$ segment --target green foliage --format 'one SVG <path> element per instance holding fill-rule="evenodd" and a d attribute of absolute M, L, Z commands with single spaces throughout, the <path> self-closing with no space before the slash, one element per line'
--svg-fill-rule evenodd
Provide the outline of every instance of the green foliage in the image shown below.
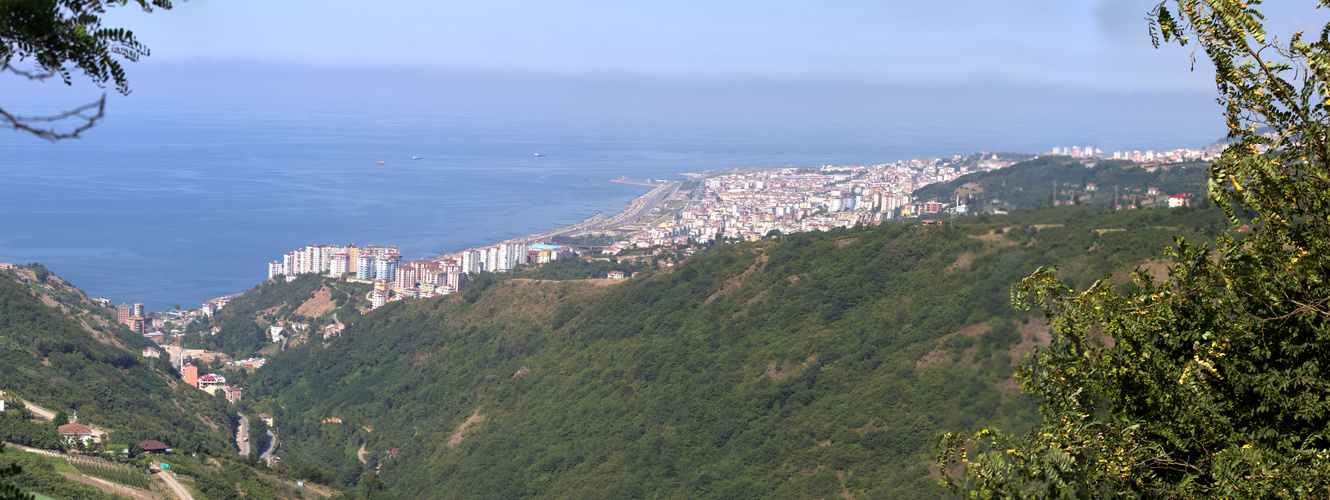
<path fill-rule="evenodd" d="M 22 445 L 36 448 L 56 450 L 64 448 L 63 442 L 57 430 L 57 426 L 50 422 L 41 422 L 27 419 L 27 412 L 14 409 L 0 413 L 0 441 L 16 443 Z"/>
<path fill-rule="evenodd" d="M 602 287 L 603 281 L 486 281 L 462 296 L 393 303 L 364 315 L 339 338 L 286 349 L 248 381 L 247 398 L 274 398 L 273 412 L 282 442 L 283 471 L 348 487 L 359 485 L 368 466 L 355 458 L 362 444 L 382 461 L 381 481 L 400 498 L 434 496 L 573 497 L 675 496 L 832 497 L 848 488 L 856 497 L 935 498 L 942 493 L 928 473 L 930 436 L 942 429 L 990 424 L 1018 432 L 1035 422 L 1035 400 L 1007 389 L 1014 359 L 1027 349 L 1040 325 L 1007 303 L 1011 283 L 1056 259 L 1076 263 L 1063 269 L 1067 280 L 1083 283 L 1132 267 L 1163 247 L 1176 227 L 1211 237 L 1225 219 L 1217 208 L 1180 210 L 1149 209 L 1097 214 L 1084 206 L 954 220 L 942 226 L 884 225 L 880 228 L 792 234 L 779 241 L 717 246 L 671 268 Z M 456 446 L 447 445 L 465 419 L 479 415 Z"/>
<path fill-rule="evenodd" d="M 519 278 L 547 280 L 604 279 L 611 271 L 621 271 L 630 277 L 632 273 L 651 269 L 650 264 L 639 261 L 624 262 L 594 261 L 588 261 L 581 258 L 570 258 L 557 260 L 542 264 L 524 266 L 511 273 L 511 278 Z"/>
<path fill-rule="evenodd" d="M 22 468 L 17 463 L 13 463 L 6 466 L 0 467 L 0 497 L 22 500 L 32 500 L 32 496 L 23 492 L 18 486 L 11 483 L 9 479 L 18 476 L 22 473 Z M 0 440 L 0 454 L 4 454 L 4 442 Z"/>
<path fill-rule="evenodd" d="M 266 443 L 267 439 L 268 426 L 264 420 L 260 419 L 257 413 L 248 416 L 249 430 L 250 458 L 257 461 L 261 452 Z"/>
<path fill-rule="evenodd" d="M 1116 160 L 1101 160 L 1088 167 L 1081 161 L 1062 156 L 1044 156 L 996 170 L 968 174 L 948 182 L 935 183 L 918 189 L 912 194 L 922 200 L 933 199 L 950 202 L 958 192 L 972 192 L 961 186 L 978 186 L 982 191 L 970 197 L 970 205 L 978 204 L 979 208 L 1007 209 L 1026 209 L 1051 205 L 1054 198 L 1067 205 L 1071 200 L 1100 209 L 1116 210 L 1115 189 L 1120 196 L 1145 196 L 1149 188 L 1158 188 L 1163 195 L 1154 197 L 1160 200 L 1165 196 L 1175 194 L 1201 195 L 1205 192 L 1206 164 L 1190 163 L 1147 166 Z M 1097 184 L 1097 191 L 1087 191 L 1087 184 Z"/>
<path fill-rule="evenodd" d="M 1022 390 L 1042 397 L 1043 424 L 1021 437 L 991 430 L 943 435 L 937 461 L 944 471 L 965 462 L 964 475 L 945 479 L 954 490 L 968 490 L 971 496 L 1242 498 L 1320 498 L 1330 493 L 1330 398 L 1325 389 L 1323 367 L 1330 356 L 1330 284 L 1325 281 L 1330 263 L 1330 189 L 1330 152 L 1325 98 L 1330 81 L 1330 23 L 1310 45 L 1295 35 L 1287 45 L 1267 42 L 1255 4 L 1179 0 L 1175 13 L 1162 4 L 1154 11 L 1154 26 L 1165 40 L 1197 41 L 1214 63 L 1233 142 L 1210 170 L 1210 199 L 1222 200 L 1233 225 L 1242 212 L 1254 213 L 1254 233 L 1241 240 L 1223 234 L 1212 247 L 1178 239 L 1166 255 L 1175 260 L 1165 282 L 1137 272 L 1132 287 L 1121 291 L 1106 279 L 1077 292 L 1044 267 L 1020 283 L 1012 300 L 1020 307 L 1045 306 L 1057 338 L 1020 372 Z M 1269 133 L 1256 133 L 1258 123 L 1269 126 Z"/>
<path fill-rule="evenodd" d="M 303 274 L 293 281 L 271 280 L 261 283 L 232 301 L 216 313 L 212 323 L 221 327 L 216 336 L 202 330 L 198 335 L 187 335 L 187 343 L 190 347 L 207 349 L 226 353 L 237 359 L 248 358 L 272 342 L 265 327 L 275 321 L 312 323 L 311 329 L 330 322 L 334 312 L 342 322 L 352 321 L 359 313 L 358 307 L 369 305 L 365 298 L 373 286 L 362 283 L 353 283 L 313 274 Z M 326 286 L 336 307 L 333 312 L 317 318 L 307 318 L 293 312 Z"/>
<path fill-rule="evenodd" d="M 72 458 L 67 461 L 82 474 L 141 489 L 150 489 L 151 479 L 144 470 L 137 468 L 117 464 L 113 462 L 99 460 L 88 458 Z"/>
<path fill-rule="evenodd" d="M 45 304 L 11 274 L 0 273 L 0 380 L 6 391 L 12 391 L 27 400 L 54 411 L 69 412 L 77 411 L 82 421 L 111 429 L 126 442 L 137 442 L 144 439 L 158 439 L 182 450 L 196 451 L 229 449 L 225 426 L 213 433 L 201 419 L 220 424 L 228 422 L 226 406 L 203 392 L 179 385 L 173 376 L 164 372 L 154 363 L 136 353 L 96 339 L 77 322 Z M 32 435 L 29 430 L 15 431 Z"/>
<path fill-rule="evenodd" d="M 139 42 L 129 29 L 103 27 L 101 18 L 107 6 L 123 6 L 131 1 L 85 0 L 0 1 L 0 70 L 7 70 L 34 80 L 58 77 L 67 85 L 72 83 L 71 73 L 78 70 L 99 87 L 110 81 L 121 94 L 129 94 L 127 79 L 118 57 L 132 62 L 149 53 L 148 48 Z M 19 117 L 0 109 L 0 122 L 17 130 L 24 130 L 50 140 L 74 137 L 101 118 L 105 102 L 104 95 L 99 101 L 52 117 Z M 70 118 L 86 119 L 86 123 L 70 133 L 58 133 L 53 130 L 33 127 L 30 123 Z M 132 0 L 142 9 L 149 12 L 154 8 L 171 9 L 170 0 Z M 98 110 L 91 118 L 80 114 L 91 109 Z"/>
<path fill-rule="evenodd" d="M 585 247 L 596 246 L 610 246 L 622 239 L 621 235 L 609 233 L 602 233 L 598 234 L 587 234 L 572 236 L 555 236 L 552 240 L 554 244 L 563 245 L 581 246 Z"/>
<path fill-rule="evenodd" d="M 63 476 L 57 471 L 55 461 L 65 467 L 63 459 L 10 451 L 0 454 L 0 470 L 19 474 L 13 475 L 0 471 L 0 496 L 8 495 L 17 489 L 30 493 L 38 493 L 60 499 L 71 498 L 95 500 L 113 500 L 117 497 L 103 493 L 94 487 L 73 481 Z M 14 498 L 26 498 L 21 496 Z"/>

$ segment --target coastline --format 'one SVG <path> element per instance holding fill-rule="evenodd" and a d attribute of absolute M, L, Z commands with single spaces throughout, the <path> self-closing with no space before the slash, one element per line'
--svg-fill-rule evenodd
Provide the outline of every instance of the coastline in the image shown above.
<path fill-rule="evenodd" d="M 655 186 L 651 190 L 635 198 L 617 214 L 608 217 L 602 212 L 583 219 L 579 222 L 560 228 L 540 233 L 507 240 L 530 244 L 560 236 L 585 231 L 614 229 L 630 223 L 657 206 L 680 188 L 684 182 L 705 176 L 705 174 L 680 174 L 694 176 L 688 179 L 668 181 L 662 184 L 628 181 L 626 175 L 609 180 L 617 183 L 644 186 Z"/>

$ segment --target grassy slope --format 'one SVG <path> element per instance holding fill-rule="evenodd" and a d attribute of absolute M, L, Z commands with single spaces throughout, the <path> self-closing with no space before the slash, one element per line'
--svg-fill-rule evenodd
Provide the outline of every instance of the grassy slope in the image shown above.
<path fill-rule="evenodd" d="M 507 281 L 464 296 L 394 304 L 364 316 L 338 340 L 286 351 L 257 374 L 246 395 L 275 398 L 287 464 L 308 473 L 325 473 L 350 483 L 362 469 L 353 454 L 365 442 L 372 463 L 383 460 L 383 481 L 404 497 L 836 496 L 846 491 L 875 497 L 932 498 L 939 494 L 926 466 L 934 436 L 939 430 L 985 424 L 1021 428 L 1035 419 L 1033 402 L 1014 391 L 1010 378 L 1013 355 L 1028 351 L 1040 328 L 1008 307 L 1008 288 L 1039 265 L 1061 262 L 1067 278 L 1080 286 L 1158 255 L 1176 231 L 1212 234 L 1225 225 L 1216 211 L 1159 209 L 1096 215 L 1073 207 L 997 217 L 977 217 L 929 227 L 889 225 L 870 231 L 843 230 L 789 236 L 784 243 L 764 242 L 715 248 L 673 268 L 622 283 Z M 395 446 L 401 455 L 384 457 Z"/>

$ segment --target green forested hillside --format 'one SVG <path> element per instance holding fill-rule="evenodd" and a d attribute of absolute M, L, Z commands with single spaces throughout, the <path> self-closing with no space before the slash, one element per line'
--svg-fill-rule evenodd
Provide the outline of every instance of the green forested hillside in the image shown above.
<path fill-rule="evenodd" d="M 220 330 L 217 335 L 210 335 L 201 328 L 191 332 L 185 339 L 186 346 L 224 352 L 236 358 L 245 358 L 271 343 L 266 327 L 276 322 L 294 322 L 311 323 L 316 326 L 330 322 L 334 313 L 339 314 L 339 318 L 355 318 L 361 308 L 370 306 L 366 295 L 373 285 L 343 281 L 313 274 L 304 274 L 290 282 L 269 280 L 261 283 L 233 300 L 217 312 L 212 321 Z M 309 301 L 322 301 L 317 307 L 301 308 Z"/>
<path fill-rule="evenodd" d="M 1159 255 L 1175 233 L 1213 233 L 1227 226 L 1218 210 L 1158 209 L 1098 213 L 1084 206 L 951 220 L 942 226 L 895 225 L 790 235 L 784 240 L 717 246 L 677 266 L 622 282 L 506 280 L 460 296 L 394 303 L 361 317 L 342 337 L 286 350 L 248 381 L 246 396 L 260 410 L 276 415 L 284 465 L 301 474 L 352 484 L 369 468 L 382 462 L 381 480 L 402 498 L 461 497 L 621 498 L 628 497 L 835 497 L 845 492 L 877 498 L 935 498 L 942 494 L 928 465 L 936 433 L 962 426 L 995 425 L 1016 430 L 1035 422 L 1034 402 L 1014 390 L 1011 366 L 1048 334 L 1039 321 L 1008 307 L 1010 286 L 1042 264 L 1061 263 L 1064 277 L 1082 287 L 1107 273 L 1128 269 Z M 366 465 L 356 457 L 364 444 Z"/>
<path fill-rule="evenodd" d="M 1204 194 L 1207 176 L 1204 163 L 1144 165 L 1118 160 L 1083 161 L 1064 156 L 1043 156 L 998 170 L 968 174 L 948 182 L 931 184 L 914 191 L 914 196 L 921 200 L 953 201 L 957 195 L 979 211 L 994 209 L 1009 210 L 1026 209 L 1050 205 L 1050 199 L 1063 204 L 1082 204 L 1107 209 L 1116 192 L 1121 206 L 1133 206 L 1138 202 L 1145 206 L 1159 204 L 1170 195 L 1181 194 L 1198 197 Z M 1148 188 L 1156 188 L 1160 194 L 1150 196 Z M 1096 184 L 1095 190 L 1088 190 L 1088 184 Z M 1057 188 L 1056 198 L 1052 198 L 1055 184 Z"/>
<path fill-rule="evenodd" d="M 40 272 L 0 271 L 0 390 L 54 411 L 78 412 L 79 421 L 112 430 L 111 442 L 123 445 L 147 439 L 156 439 L 182 450 L 220 452 L 234 447 L 227 441 L 231 418 L 225 402 L 183 384 L 165 359 L 142 358 L 137 351 L 147 341 L 117 324 L 91 321 L 72 296 L 44 295 L 54 289 L 83 297 L 76 289 L 66 289 L 63 281 L 41 268 Z"/>

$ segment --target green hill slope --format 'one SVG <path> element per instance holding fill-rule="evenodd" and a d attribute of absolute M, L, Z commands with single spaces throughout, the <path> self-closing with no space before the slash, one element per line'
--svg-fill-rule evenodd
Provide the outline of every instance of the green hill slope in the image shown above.
<path fill-rule="evenodd" d="M 77 412 L 81 422 L 112 430 L 111 442 L 124 445 L 154 438 L 181 450 L 217 452 L 233 448 L 228 439 L 231 418 L 225 402 L 183 384 L 165 359 L 142 358 L 137 351 L 151 343 L 109 319 L 109 312 L 89 302 L 84 294 L 39 266 L 29 268 L 0 272 L 0 389 L 53 411 Z"/>
<path fill-rule="evenodd" d="M 1184 194 L 1194 197 L 1203 196 L 1207 176 L 1204 163 L 1167 164 L 1162 166 L 1137 164 L 1118 160 L 1082 161 L 1063 156 L 1044 156 L 997 170 L 968 174 L 948 182 L 930 184 L 912 193 L 917 199 L 950 202 L 958 196 L 979 211 L 1026 209 L 1049 205 L 1055 187 L 1057 204 L 1080 204 L 1106 209 L 1116 192 L 1121 206 L 1162 206 L 1169 195 Z M 1150 195 L 1150 188 L 1155 188 L 1159 194 Z"/>
<path fill-rule="evenodd" d="M 928 464 L 937 431 L 991 424 L 1019 430 L 1035 420 L 1034 402 L 1015 391 L 1011 367 L 1048 334 L 1038 321 L 1008 307 L 1009 287 L 1041 264 L 1062 263 L 1065 277 L 1079 286 L 1155 257 L 1177 232 L 1212 233 L 1226 226 L 1218 211 L 1153 209 L 1096 214 L 1081 206 L 1013 214 L 952 220 L 943 226 L 887 225 L 871 230 L 841 230 L 791 235 L 782 244 L 770 241 L 712 248 L 680 265 L 623 282 L 508 280 L 462 296 L 390 304 L 360 318 L 342 337 L 286 350 L 248 381 L 247 396 L 276 416 L 284 464 L 304 475 L 353 484 L 362 472 L 382 462 L 382 481 L 403 498 L 500 497 L 583 498 L 666 497 L 835 497 L 845 492 L 877 498 L 936 498 L 940 493 Z"/>

